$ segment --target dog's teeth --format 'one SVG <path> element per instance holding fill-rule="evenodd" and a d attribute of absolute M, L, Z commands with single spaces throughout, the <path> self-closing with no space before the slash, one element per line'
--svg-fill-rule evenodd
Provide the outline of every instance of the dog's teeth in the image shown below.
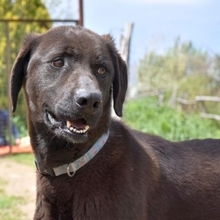
<path fill-rule="evenodd" d="M 90 126 L 89 128 L 89 125 L 86 125 L 84 129 L 85 131 L 89 130 Z"/>
<path fill-rule="evenodd" d="M 71 122 L 70 121 L 66 121 L 66 126 L 69 128 L 71 128 Z"/>
<path fill-rule="evenodd" d="M 81 134 L 86 133 L 89 129 L 90 128 L 89 125 L 87 125 L 82 129 L 78 129 L 72 126 L 71 122 L 70 121 L 66 121 L 66 125 L 68 129 L 72 132 L 79 134 Z"/>

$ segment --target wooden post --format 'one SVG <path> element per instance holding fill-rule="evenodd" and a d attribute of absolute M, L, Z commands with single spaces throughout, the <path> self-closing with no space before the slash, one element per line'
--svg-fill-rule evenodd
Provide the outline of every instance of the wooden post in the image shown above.
<path fill-rule="evenodd" d="M 133 23 L 127 23 L 125 26 L 124 30 L 124 34 L 121 36 L 119 52 L 124 60 L 127 64 L 129 67 L 129 59 L 130 47 L 131 39 L 133 28 Z"/>

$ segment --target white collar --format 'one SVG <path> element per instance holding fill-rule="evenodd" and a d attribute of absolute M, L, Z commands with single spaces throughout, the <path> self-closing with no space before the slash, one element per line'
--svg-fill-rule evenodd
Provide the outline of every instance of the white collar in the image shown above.
<path fill-rule="evenodd" d="M 37 169 L 43 174 L 51 175 L 51 173 L 55 174 L 51 176 L 58 176 L 67 173 L 69 177 L 73 177 L 78 169 L 79 169 L 89 162 L 92 158 L 94 158 L 96 154 L 100 151 L 105 144 L 108 138 L 109 134 L 109 129 L 107 132 L 102 135 L 90 149 L 88 152 L 87 152 L 82 156 L 73 162 L 68 164 L 66 164 L 53 168 L 52 167 L 52 172 L 48 170 L 41 170 L 39 165 L 36 160 L 35 162 L 37 167 Z"/>

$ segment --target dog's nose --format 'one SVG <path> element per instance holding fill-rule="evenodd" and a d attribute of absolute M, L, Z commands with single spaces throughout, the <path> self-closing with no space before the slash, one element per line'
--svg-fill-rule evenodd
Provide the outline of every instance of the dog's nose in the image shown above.
<path fill-rule="evenodd" d="M 91 112 L 92 113 L 94 113 L 101 107 L 102 103 L 102 97 L 101 93 L 96 92 L 92 93 L 91 92 L 81 91 L 82 92 L 78 92 L 75 99 L 76 104 L 81 108 Z"/>

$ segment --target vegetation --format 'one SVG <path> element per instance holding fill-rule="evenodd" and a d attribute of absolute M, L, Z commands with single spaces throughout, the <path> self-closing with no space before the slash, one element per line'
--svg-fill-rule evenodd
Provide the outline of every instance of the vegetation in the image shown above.
<path fill-rule="evenodd" d="M 193 99 L 199 95 L 209 95 L 220 96 L 220 90 L 219 84 L 220 78 L 220 55 L 215 55 L 211 56 L 206 52 L 193 46 L 192 42 L 181 42 L 180 38 L 177 38 L 172 46 L 163 54 L 159 54 L 154 51 L 149 51 L 140 62 L 139 69 L 139 77 L 140 81 L 139 86 L 139 94 L 146 95 L 153 92 L 156 93 L 166 93 L 167 98 L 171 98 L 174 91 L 177 91 L 178 98 Z"/>
<path fill-rule="evenodd" d="M 46 31 L 47 29 L 51 27 L 51 23 L 35 22 L 30 23 L 18 22 L 0 22 L 0 44 L 1 42 L 0 53 L 1 57 L 0 64 L 0 92 L 1 100 L 0 105 L 7 109 L 8 107 L 7 87 L 8 83 L 8 75 L 11 68 L 10 64 L 14 62 L 24 37 L 28 33 L 33 32 L 37 32 L 41 33 Z M 0 0 L 0 9 L 1 19 L 16 19 L 14 20 L 23 19 L 50 19 L 49 13 L 44 5 L 41 0 L 35 0 L 31 1 L 23 0 L 17 0 L 13 1 L 7 0 Z M 21 95 L 18 102 L 18 107 L 16 113 L 22 120 L 25 120 L 26 116 L 24 113 L 25 111 L 24 97 Z M 9 37 L 6 36 L 9 34 Z"/>
<path fill-rule="evenodd" d="M 19 115 L 15 115 L 17 116 L 13 117 L 13 123 L 16 125 L 19 130 L 20 136 L 22 137 L 26 137 L 28 134 L 27 128 L 27 124 L 25 119 L 20 117 Z"/>
<path fill-rule="evenodd" d="M 127 102 L 125 106 L 124 115 L 124 119 L 127 124 L 136 129 L 149 133 L 161 136 L 167 139 L 176 141 L 195 138 L 220 138 L 220 132 L 218 124 L 216 122 L 209 119 L 201 119 L 201 117 L 195 114 L 191 114 L 189 115 L 183 112 L 179 112 L 167 105 L 158 106 L 156 98 L 144 98 Z"/>
<path fill-rule="evenodd" d="M 35 167 L 34 160 L 34 155 L 29 153 L 25 154 L 25 153 L 21 154 L 12 154 L 7 156 L 7 159 L 12 160 L 21 164 L 27 165 L 30 166 Z"/>
<path fill-rule="evenodd" d="M 23 214 L 19 208 L 20 205 L 25 203 L 25 199 L 21 197 L 15 196 L 11 196 L 6 193 L 4 189 L 4 186 L 8 183 L 1 179 L 0 180 L 0 211 L 1 209 L 0 215 L 0 219 L 3 220 L 19 220 L 23 219 L 24 215 Z"/>

